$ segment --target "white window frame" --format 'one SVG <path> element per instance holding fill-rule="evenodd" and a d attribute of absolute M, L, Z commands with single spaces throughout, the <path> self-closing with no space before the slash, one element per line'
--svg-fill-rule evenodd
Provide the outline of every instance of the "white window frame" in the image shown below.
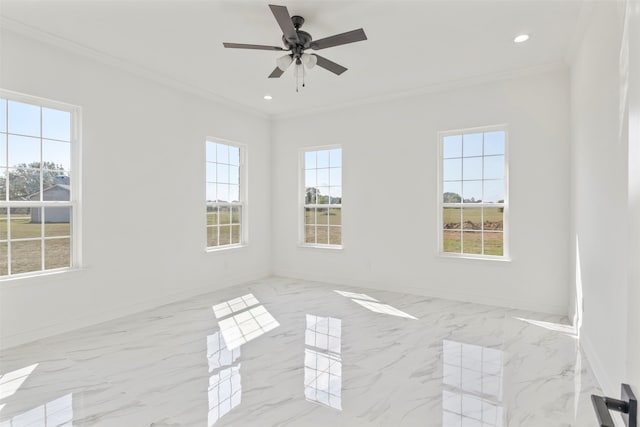
<path fill-rule="evenodd" d="M 53 207 L 67 207 L 71 208 L 70 241 L 70 266 L 53 269 L 44 269 L 23 273 L 11 274 L 11 247 L 10 224 L 7 220 L 7 242 L 8 258 L 7 275 L 0 276 L 0 281 L 6 281 L 21 278 L 45 275 L 80 269 L 82 265 L 82 241 L 81 234 L 82 210 L 80 201 L 81 195 L 82 178 L 81 163 L 81 129 L 82 111 L 81 107 L 57 101 L 7 90 L 0 88 L 0 98 L 10 101 L 14 101 L 67 112 L 71 115 L 70 145 L 71 151 L 71 161 L 69 174 L 70 182 L 70 201 L 6 201 L 0 200 L 0 208 L 6 208 L 8 213 L 10 208 Z M 44 265 L 45 252 L 44 247 L 41 252 L 42 258 L 41 266 Z M 6 115 L 7 127 L 7 135 L 9 135 L 8 122 L 8 107 Z M 42 234 L 40 239 L 42 243 L 49 239 Z M 5 149 L 8 150 L 8 140 Z M 41 179 L 41 191 L 43 191 Z M 44 225 L 42 229 L 44 234 Z"/>
<path fill-rule="evenodd" d="M 341 170 L 344 171 L 344 152 L 343 147 L 339 144 L 303 147 L 299 151 L 299 176 L 298 180 L 299 184 L 298 188 L 299 200 L 299 228 L 298 228 L 299 242 L 298 247 L 335 250 L 342 250 L 344 246 L 344 213 L 343 204 L 306 204 L 305 171 L 305 153 L 309 152 L 340 149 L 342 155 Z M 341 244 L 305 243 L 305 208 L 325 208 L 330 209 L 335 208 L 339 208 L 341 212 Z M 342 173 L 341 185 L 344 197 L 344 173 Z"/>
<path fill-rule="evenodd" d="M 507 124 L 494 125 L 443 131 L 437 133 L 438 148 L 437 165 L 437 181 L 438 185 L 437 198 L 438 213 L 437 214 L 437 255 L 448 258 L 472 259 L 506 261 L 510 261 L 509 238 L 509 130 Z M 444 249 L 444 238 L 443 209 L 447 207 L 463 207 L 464 203 L 444 203 L 443 198 L 443 191 L 444 183 L 443 174 L 444 162 L 443 155 L 444 155 L 443 148 L 444 138 L 448 136 L 469 134 L 490 132 L 494 131 L 503 131 L 505 135 L 504 160 L 504 203 L 474 203 L 468 207 L 482 208 L 486 207 L 491 208 L 499 207 L 503 208 L 503 256 L 493 255 L 445 252 Z"/>
<path fill-rule="evenodd" d="M 207 211 L 208 203 L 205 195 L 205 248 L 206 252 L 215 252 L 244 247 L 248 245 L 248 234 L 247 207 L 248 194 L 247 187 L 248 177 L 247 166 L 248 152 L 247 145 L 245 144 L 221 138 L 208 136 L 205 140 L 205 188 L 207 183 L 206 176 L 206 144 L 210 142 L 222 144 L 238 148 L 240 152 L 239 169 L 239 202 L 232 202 L 215 204 L 218 206 L 240 207 L 240 239 L 239 243 L 233 243 L 215 246 L 208 246 L 207 235 L 209 226 L 207 223 Z"/>

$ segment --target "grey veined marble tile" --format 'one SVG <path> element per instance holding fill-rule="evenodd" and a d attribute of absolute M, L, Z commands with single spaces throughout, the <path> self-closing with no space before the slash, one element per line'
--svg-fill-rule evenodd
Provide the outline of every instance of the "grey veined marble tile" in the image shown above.
<path fill-rule="evenodd" d="M 257 426 L 386 426 L 501 427 L 596 426 L 588 395 L 601 392 L 575 335 L 560 317 L 489 306 L 290 279 L 274 278 L 245 284 L 8 350 L 0 355 L 0 427 L 39 426 Z"/>

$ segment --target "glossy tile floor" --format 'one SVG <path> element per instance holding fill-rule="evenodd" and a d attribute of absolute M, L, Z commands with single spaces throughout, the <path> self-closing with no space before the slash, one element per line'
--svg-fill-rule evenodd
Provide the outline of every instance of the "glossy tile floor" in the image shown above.
<path fill-rule="evenodd" d="M 596 426 L 588 394 L 600 392 L 574 335 L 556 316 L 387 292 L 276 278 L 238 286 L 2 352 L 0 359 L 0 426 L 236 426 L 535 426 Z"/>

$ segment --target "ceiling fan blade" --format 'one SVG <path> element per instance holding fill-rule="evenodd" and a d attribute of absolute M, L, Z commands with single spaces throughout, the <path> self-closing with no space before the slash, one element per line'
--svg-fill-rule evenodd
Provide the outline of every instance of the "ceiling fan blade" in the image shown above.
<path fill-rule="evenodd" d="M 224 47 L 227 48 L 251 49 L 262 50 L 281 51 L 286 50 L 281 47 L 273 46 L 262 45 L 248 44 L 233 43 L 223 42 Z"/>
<path fill-rule="evenodd" d="M 317 40 L 311 42 L 310 47 L 311 49 L 318 50 L 340 45 L 356 42 L 360 41 L 367 40 L 367 36 L 362 28 L 354 30 Z"/>
<path fill-rule="evenodd" d="M 269 5 L 269 9 L 270 8 L 286 39 L 290 41 L 297 42 L 299 41 L 297 33 L 291 19 L 291 17 L 286 6 Z"/>
<path fill-rule="evenodd" d="M 312 54 L 317 57 L 317 61 L 316 65 L 326 69 L 327 70 L 332 72 L 337 75 L 340 75 L 348 69 L 344 67 L 317 54 Z"/>
<path fill-rule="evenodd" d="M 268 77 L 271 78 L 278 78 L 285 72 L 282 70 L 278 67 L 276 67 Z"/>

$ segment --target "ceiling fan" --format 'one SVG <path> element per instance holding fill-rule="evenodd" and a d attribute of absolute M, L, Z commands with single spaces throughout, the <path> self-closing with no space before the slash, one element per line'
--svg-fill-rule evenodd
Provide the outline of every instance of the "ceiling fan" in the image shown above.
<path fill-rule="evenodd" d="M 223 42 L 224 48 L 254 49 L 258 50 L 289 51 L 291 52 L 277 59 L 277 66 L 269 76 L 269 78 L 279 78 L 293 62 L 304 70 L 303 66 L 310 68 L 317 65 L 337 75 L 343 74 L 347 68 L 319 55 L 305 53 L 306 49 L 318 50 L 360 41 L 368 39 L 362 28 L 335 35 L 314 41 L 310 34 L 300 29 L 305 21 L 303 17 L 295 15 L 291 17 L 286 6 L 268 5 L 283 33 L 282 40 L 285 47 L 263 45 L 232 43 Z"/>

